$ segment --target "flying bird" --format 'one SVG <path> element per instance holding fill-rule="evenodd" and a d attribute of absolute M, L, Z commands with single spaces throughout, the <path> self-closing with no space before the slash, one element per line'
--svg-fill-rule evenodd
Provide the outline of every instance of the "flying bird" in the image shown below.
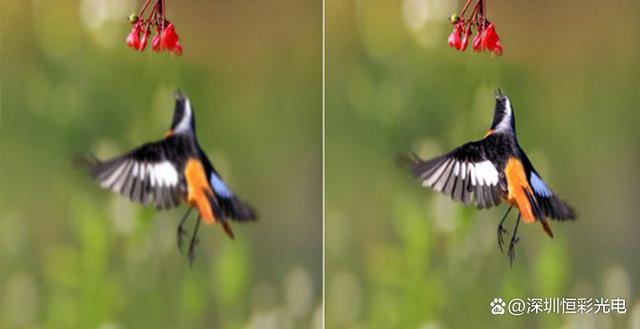
<path fill-rule="evenodd" d="M 519 240 L 517 232 L 521 217 L 527 223 L 539 222 L 546 233 L 553 239 L 553 234 L 547 218 L 562 221 L 576 219 L 576 214 L 573 208 L 559 198 L 543 180 L 542 175 L 538 173 L 517 140 L 514 113 L 510 100 L 498 89 L 496 93 L 496 102 L 492 124 L 483 139 L 467 143 L 446 154 L 426 161 L 414 154 L 410 157 L 404 157 L 408 162 L 412 173 L 425 187 L 429 187 L 467 205 L 474 204 L 479 209 L 495 207 L 505 200 L 509 207 L 498 225 L 497 233 L 499 249 L 503 251 L 504 242 L 503 235 L 506 231 L 503 225 L 511 209 L 515 207 L 519 212 L 510 241 L 508 251 L 509 261 L 511 265 L 515 257 L 515 245 Z"/>
<path fill-rule="evenodd" d="M 175 97 L 175 107 L 171 126 L 162 140 L 144 144 L 123 155 L 104 161 L 92 156 L 84 158 L 82 162 L 88 166 L 89 173 L 98 180 L 102 187 L 118 193 L 133 201 L 148 205 L 154 205 L 158 210 L 174 208 L 185 202 L 189 208 L 181 220 L 177 230 L 178 248 L 183 251 L 183 236 L 188 233 L 183 226 L 194 208 L 198 210 L 198 217 L 189 243 L 188 258 L 193 263 L 195 246 L 198 242 L 198 231 L 201 220 L 208 224 L 220 223 L 228 236 L 233 239 L 234 235 L 228 220 L 243 222 L 255 220 L 257 215 L 252 208 L 237 197 L 222 179 L 201 147 L 196 136 L 194 113 L 189 99 L 176 90 Z"/>

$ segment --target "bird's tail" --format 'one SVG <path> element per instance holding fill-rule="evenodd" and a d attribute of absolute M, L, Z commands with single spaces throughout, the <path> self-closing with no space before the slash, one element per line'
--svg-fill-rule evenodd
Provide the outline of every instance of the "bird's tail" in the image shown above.
<path fill-rule="evenodd" d="M 220 206 L 218 200 L 211 190 L 205 190 L 205 194 L 207 198 L 207 207 L 211 210 L 211 214 L 213 218 L 209 224 L 219 220 L 226 234 L 232 239 L 234 239 L 234 234 Z"/>
<path fill-rule="evenodd" d="M 258 215 L 254 209 L 234 195 L 228 198 L 222 197 L 218 197 L 219 205 L 222 211 L 226 217 L 232 220 L 241 222 L 252 221 L 257 220 Z"/>

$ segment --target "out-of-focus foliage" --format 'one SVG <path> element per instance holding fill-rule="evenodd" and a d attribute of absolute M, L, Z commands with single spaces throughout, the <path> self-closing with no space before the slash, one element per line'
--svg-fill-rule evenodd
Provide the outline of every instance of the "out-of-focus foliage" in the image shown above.
<path fill-rule="evenodd" d="M 338 328 L 637 328 L 640 315 L 638 280 L 640 273 L 638 233 L 640 229 L 638 194 L 640 160 L 638 94 L 640 78 L 638 27 L 640 8 L 635 1 L 554 1 L 487 1 L 490 16 L 501 33 L 504 56 L 497 58 L 471 52 L 461 53 L 447 47 L 447 36 L 453 27 L 446 20 L 462 3 L 445 0 L 331 0 L 327 2 L 326 223 L 326 254 L 327 326 Z M 493 91 L 499 87 L 513 100 L 519 140 L 550 186 L 579 210 L 579 221 L 566 223 L 550 222 L 556 237 L 550 240 L 538 225 L 521 225 L 516 261 L 512 269 L 496 244 L 496 227 L 506 207 L 481 211 L 459 205 L 434 192 L 423 189 L 393 162 L 396 153 L 413 150 L 425 158 L 435 156 L 467 141 L 481 138 L 490 125 L 494 106 Z M 570 316 L 546 315 L 516 317 L 491 315 L 489 304 L 495 297 L 626 297 L 627 315 Z M 513 216 L 507 227 L 512 231 Z"/>
<path fill-rule="evenodd" d="M 129 50 L 124 41 L 130 29 L 126 17 L 141 5 L 141 1 L 90 0 L 40 1 L 3 1 L 0 5 L 1 20 L 0 213 L 0 328 L 317 328 L 321 322 L 322 247 L 321 188 L 322 153 L 321 92 L 321 4 L 288 0 L 265 1 L 166 1 L 168 13 L 182 39 L 183 57 Z M 71 165 L 73 155 L 94 152 L 101 157 L 115 156 L 145 142 L 161 138 L 171 122 L 173 107 L 172 92 L 178 87 L 192 99 L 200 142 L 230 186 L 259 211 L 260 221 L 249 224 L 233 224 L 237 239 L 231 242 L 218 226 L 203 226 L 193 268 L 176 247 L 176 226 L 186 208 L 162 212 L 147 209 L 103 190 L 85 172 Z"/>

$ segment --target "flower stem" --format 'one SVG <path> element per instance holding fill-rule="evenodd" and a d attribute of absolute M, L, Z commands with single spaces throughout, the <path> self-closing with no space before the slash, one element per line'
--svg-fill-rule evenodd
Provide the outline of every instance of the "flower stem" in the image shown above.
<path fill-rule="evenodd" d="M 477 3 L 472 12 L 468 21 L 471 26 L 473 23 L 477 23 L 476 15 L 477 15 L 479 8 L 480 3 Z"/>
<path fill-rule="evenodd" d="M 155 15 L 158 10 L 158 3 L 157 3 L 155 4 L 154 5 L 152 11 L 151 11 L 149 16 L 147 20 L 151 23 L 157 26 L 158 26 L 158 24 L 157 20 L 153 20 Z"/>
<path fill-rule="evenodd" d="M 142 17 L 142 16 L 147 8 L 150 2 L 150 0 L 146 0 L 146 1 L 141 10 L 138 16 L 141 17 Z"/>
<path fill-rule="evenodd" d="M 162 17 L 162 24 L 163 28 L 164 28 L 166 24 L 165 5 L 165 0 L 161 0 L 162 4 L 161 5 L 161 9 L 160 13 Z"/>
<path fill-rule="evenodd" d="M 464 17 L 464 15 L 467 9 L 473 0 L 467 0 L 467 1 L 461 12 L 459 16 L 462 17 Z"/>

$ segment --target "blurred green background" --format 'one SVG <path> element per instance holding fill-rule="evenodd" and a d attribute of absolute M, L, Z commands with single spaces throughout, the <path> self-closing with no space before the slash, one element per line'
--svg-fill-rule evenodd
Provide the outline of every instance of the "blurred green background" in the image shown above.
<path fill-rule="evenodd" d="M 637 1 L 488 1 L 488 14 L 502 39 L 504 55 L 496 59 L 485 53 L 459 52 L 447 47 L 447 37 L 453 28 L 446 19 L 463 5 L 463 1 L 435 0 L 327 0 L 326 221 L 326 254 L 327 328 L 640 328 L 639 187 L 640 151 L 638 93 L 640 78 L 640 8 Z M 455 203 L 441 195 L 422 188 L 394 163 L 394 154 L 413 150 L 425 158 L 438 155 L 468 141 L 481 138 L 490 126 L 494 105 L 493 93 L 498 86 L 510 97 L 514 106 L 519 141 L 550 186 L 579 210 L 580 220 L 572 223 L 550 222 L 556 237 L 550 240 L 538 225 L 521 225 L 515 265 L 510 269 L 506 255 L 499 253 L 496 241 L 496 227 L 507 207 L 481 211 Z M 521 317 L 490 315 L 489 303 L 496 297 L 608 297 L 627 298 L 627 315 L 525 315 Z M 515 215 L 508 223 L 511 233 Z"/>
<path fill-rule="evenodd" d="M 183 57 L 129 50 L 124 42 L 131 27 L 125 19 L 142 5 L 142 0 L 20 1 L 1 1 L 1 46 L 0 187 L 0 328 L 320 328 L 322 316 L 322 47 L 322 9 L 320 1 L 166 1 L 169 20 L 174 22 L 184 50 Z M 86 173 L 71 166 L 73 155 L 92 152 L 101 157 L 115 156 L 145 142 L 161 138 L 171 123 L 174 89 L 179 88 L 192 99 L 201 144 L 231 188 L 260 212 L 259 222 L 234 226 L 237 240 L 229 241 L 219 226 L 203 226 L 193 268 L 176 247 L 176 226 L 186 208 L 163 212 L 147 209 L 102 189 Z"/>

